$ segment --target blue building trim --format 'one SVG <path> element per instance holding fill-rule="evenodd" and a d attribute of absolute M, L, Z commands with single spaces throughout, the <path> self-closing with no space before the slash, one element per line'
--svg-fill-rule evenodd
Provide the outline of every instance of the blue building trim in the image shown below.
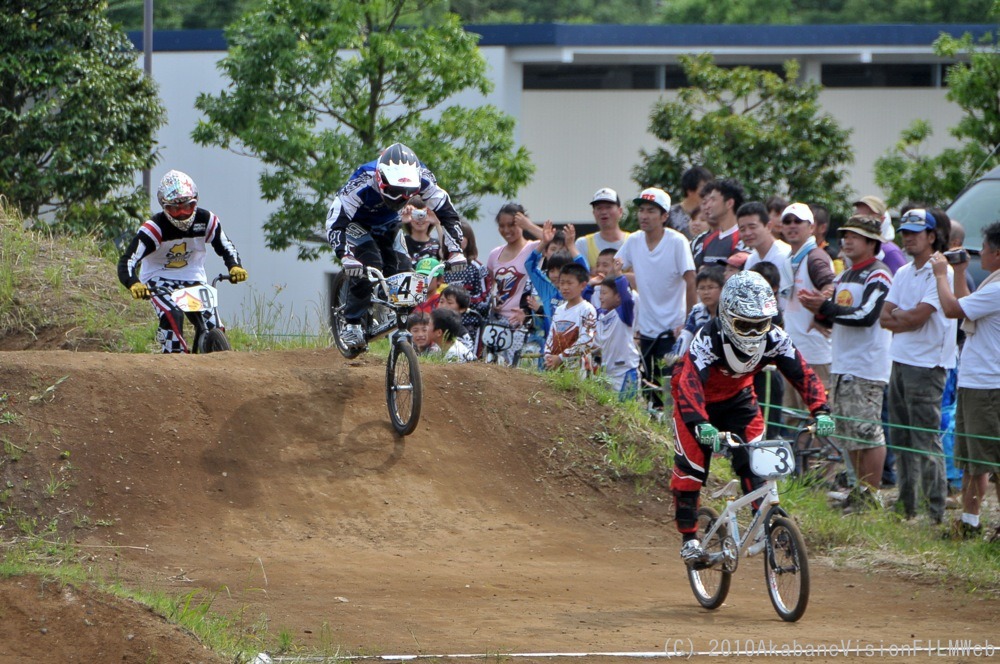
<path fill-rule="evenodd" d="M 516 25 L 467 25 L 466 30 L 481 36 L 480 46 L 621 47 L 683 47 L 694 48 L 731 47 L 799 47 L 928 46 L 943 32 L 957 37 L 967 32 L 977 39 L 988 33 L 996 31 L 997 25 L 981 24 L 936 24 L 922 25 L 900 24 L 847 25 L 584 25 L 551 23 Z M 222 30 L 154 31 L 153 45 L 154 51 L 226 51 L 227 44 Z M 142 50 L 142 32 L 129 32 L 128 36 L 138 50 Z"/>

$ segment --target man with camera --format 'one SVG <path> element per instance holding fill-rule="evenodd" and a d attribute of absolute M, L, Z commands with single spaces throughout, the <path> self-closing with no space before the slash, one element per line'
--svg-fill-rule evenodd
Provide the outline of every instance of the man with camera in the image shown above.
<path fill-rule="evenodd" d="M 1000 222 L 995 222 L 983 228 L 982 267 L 990 273 L 975 293 L 970 293 L 965 277 L 969 257 L 964 250 L 932 254 L 930 260 L 943 313 L 950 319 L 965 318 L 962 327 L 967 335 L 961 353 L 956 414 L 956 465 L 964 470 L 962 488 L 962 514 L 945 535 L 955 539 L 970 539 L 978 536 L 984 531 L 979 519 L 981 504 L 988 489 L 990 474 L 1000 470 L 1000 391 L 1000 375 L 994 367 L 1000 352 Z M 954 264 L 954 288 L 948 282 L 949 264 Z M 1000 526 L 990 539 L 1000 539 Z M 1000 483 L 996 489 L 1000 497 Z"/>
<path fill-rule="evenodd" d="M 898 451 L 899 508 L 907 519 L 915 517 L 920 495 L 926 502 L 930 519 L 937 524 L 943 520 L 947 492 L 942 440 L 939 433 L 942 399 L 947 371 L 956 365 L 957 349 L 957 327 L 954 320 L 948 320 L 943 312 L 930 260 L 932 254 L 947 249 L 950 227 L 948 216 L 919 208 L 904 211 L 899 228 L 905 250 L 914 260 L 897 271 L 880 316 L 881 326 L 894 333 L 889 353 L 892 363 L 889 387 L 889 414 L 891 424 L 900 425 L 893 432 L 893 441 Z M 949 289 L 953 286 L 954 272 L 946 263 L 944 267 Z"/>

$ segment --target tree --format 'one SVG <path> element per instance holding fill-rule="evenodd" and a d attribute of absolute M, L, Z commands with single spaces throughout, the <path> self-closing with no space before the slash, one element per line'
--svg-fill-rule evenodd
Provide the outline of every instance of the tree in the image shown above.
<path fill-rule="evenodd" d="M 717 0 L 707 3 L 702 0 L 674 0 L 668 3 L 663 3 L 659 18 L 662 23 L 717 24 L 790 24 L 807 25 L 811 24 L 936 23 L 980 23 L 987 14 L 993 0 L 965 0 L 958 2 L 951 0 Z"/>
<path fill-rule="evenodd" d="M 204 2 L 200 0 L 157 0 L 153 6 L 153 21 L 155 29 L 162 30 L 222 28 L 237 19 L 250 5 L 253 0 L 214 0 L 210 2 Z M 125 30 L 141 30 L 143 26 L 144 8 L 145 0 L 109 0 L 107 12 L 110 20 L 121 24 Z"/>
<path fill-rule="evenodd" d="M 933 134 L 929 122 L 917 120 L 903 132 L 896 146 L 875 162 L 875 181 L 887 194 L 887 202 L 891 207 L 907 201 L 919 201 L 930 205 L 947 206 L 956 195 L 979 174 L 1000 164 L 1000 45 L 992 35 L 986 35 L 977 46 L 969 33 L 959 39 L 943 34 L 934 43 L 935 53 L 940 56 L 953 58 L 963 53 L 969 53 L 969 61 L 951 65 L 946 73 L 947 99 L 959 105 L 964 114 L 960 122 L 948 131 L 961 144 L 932 156 L 926 154 L 924 143 Z"/>
<path fill-rule="evenodd" d="M 164 121 L 164 111 L 158 100 L 155 86 L 136 65 L 135 50 L 124 34 L 113 28 L 103 13 L 100 0 L 20 0 L 0 14 L 0 143 L 0 192 L 18 206 L 27 218 L 53 213 L 55 225 L 71 230 L 103 230 L 110 236 L 126 228 L 149 207 L 146 197 L 134 184 L 136 172 L 154 164 L 154 134 Z"/>
<path fill-rule="evenodd" d="M 266 0 L 226 31 L 231 50 L 219 66 L 233 84 L 217 96 L 199 95 L 196 105 L 206 116 L 193 133 L 197 143 L 217 145 L 255 156 L 268 167 L 259 179 L 264 198 L 282 205 L 265 223 L 266 244 L 275 250 L 297 245 L 301 259 L 313 259 L 327 247 L 308 242 L 325 217 L 327 203 L 358 165 L 376 158 L 380 148 L 399 140 L 411 146 L 449 192 L 459 211 L 473 220 L 478 214 L 478 196 L 492 192 L 512 197 L 534 172 L 526 148 L 514 148 L 514 119 L 490 105 L 471 108 L 445 104 L 450 97 L 467 89 L 485 94 L 492 88 L 474 35 L 464 32 L 455 16 L 438 11 L 438 0 L 415 6 L 403 0 Z M 401 22 L 417 13 L 427 19 L 420 27 L 402 29 Z M 440 111 L 435 120 L 427 114 Z"/>
<path fill-rule="evenodd" d="M 854 160 L 849 147 L 849 131 L 841 129 L 830 115 L 821 113 L 818 102 L 819 84 L 797 84 L 798 66 L 794 60 L 785 63 L 785 78 L 774 73 L 742 67 L 724 69 L 715 65 L 709 54 L 682 57 L 681 62 L 691 86 L 680 89 L 677 101 L 661 101 L 654 106 L 650 121 L 650 132 L 667 145 L 651 153 L 641 152 L 642 163 L 633 169 L 633 177 L 640 187 L 659 185 L 679 194 L 680 178 L 685 168 L 693 164 L 703 165 L 720 177 L 734 177 L 743 184 L 749 199 L 761 200 L 776 194 L 809 203 L 820 203 L 834 211 L 846 204 L 849 193 L 844 183 L 845 167 Z"/>

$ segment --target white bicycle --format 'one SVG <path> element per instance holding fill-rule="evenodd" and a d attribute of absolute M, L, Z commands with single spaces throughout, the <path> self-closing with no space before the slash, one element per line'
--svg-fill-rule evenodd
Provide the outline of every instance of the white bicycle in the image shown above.
<path fill-rule="evenodd" d="M 793 622 L 802 618 L 808 604 L 810 585 L 808 561 L 804 540 L 795 522 L 780 505 L 777 480 L 795 471 L 795 455 L 789 441 L 775 440 L 744 443 L 734 434 L 720 431 L 717 448 L 724 456 L 741 446 L 749 452 L 751 472 L 766 480 L 763 486 L 739 498 L 735 497 L 739 490 L 739 480 L 733 480 L 720 490 L 711 494 L 713 498 L 727 497 L 728 504 L 721 515 L 713 508 L 705 506 L 698 509 L 698 536 L 705 554 L 701 560 L 689 562 L 687 572 L 690 584 L 696 598 L 704 608 L 717 609 L 727 597 L 733 572 L 737 569 L 741 557 L 749 557 L 764 552 L 764 574 L 771 602 L 778 615 L 785 621 Z M 756 501 L 760 502 L 747 527 L 742 530 L 737 518 L 738 513 Z M 815 430 L 815 424 L 801 430 Z"/>

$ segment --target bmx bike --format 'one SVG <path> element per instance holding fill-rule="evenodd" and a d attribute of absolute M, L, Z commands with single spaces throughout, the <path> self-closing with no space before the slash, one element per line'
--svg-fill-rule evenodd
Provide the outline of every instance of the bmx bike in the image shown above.
<path fill-rule="evenodd" d="M 216 314 L 216 320 L 219 320 L 216 312 L 218 305 L 218 293 L 215 287 L 219 281 L 232 281 L 230 275 L 220 274 L 212 280 L 212 285 L 202 284 L 170 290 L 163 287 L 152 288 L 151 293 L 156 296 L 169 296 L 177 308 L 184 312 L 185 316 L 195 328 L 194 341 L 188 352 L 200 354 L 232 350 L 220 321 L 220 325 L 211 329 L 207 329 L 206 314 Z"/>
<path fill-rule="evenodd" d="M 403 272 L 387 277 L 374 267 L 366 267 L 365 277 L 373 284 L 371 305 L 361 324 L 365 334 L 366 346 L 358 348 L 350 347 L 344 342 L 343 335 L 347 323 L 344 314 L 351 277 L 342 272 L 336 276 L 333 286 L 332 319 L 332 333 L 337 348 L 345 358 L 352 359 L 368 349 L 366 344 L 381 336 L 390 333 L 390 350 L 386 366 L 386 401 L 392 425 L 399 435 L 408 435 L 414 431 L 419 421 L 422 399 L 422 384 L 417 355 L 412 343 L 412 336 L 406 328 L 406 318 L 426 296 L 427 284 L 425 276 L 414 272 Z"/>
<path fill-rule="evenodd" d="M 727 455 L 741 446 L 748 451 L 752 473 L 766 480 L 763 486 L 739 498 L 734 497 L 739 490 L 739 480 L 733 480 L 720 490 L 711 494 L 713 498 L 726 497 L 728 502 L 721 515 L 713 507 L 703 506 L 697 512 L 698 534 L 704 553 L 701 559 L 687 563 L 687 573 L 691 588 L 698 602 L 705 608 L 714 609 L 720 607 L 729 592 L 732 574 L 736 571 L 742 556 L 750 557 L 764 552 L 764 575 L 771 603 L 781 619 L 788 622 L 798 621 L 805 612 L 809 599 L 810 581 L 807 553 L 804 540 L 795 522 L 779 504 L 778 479 L 794 472 L 796 458 L 790 443 L 784 440 L 772 440 L 744 443 L 735 434 L 720 432 L 716 449 Z M 761 501 L 747 527 L 742 530 L 736 515 L 756 501 Z M 804 430 L 815 429 L 814 424 Z"/>

